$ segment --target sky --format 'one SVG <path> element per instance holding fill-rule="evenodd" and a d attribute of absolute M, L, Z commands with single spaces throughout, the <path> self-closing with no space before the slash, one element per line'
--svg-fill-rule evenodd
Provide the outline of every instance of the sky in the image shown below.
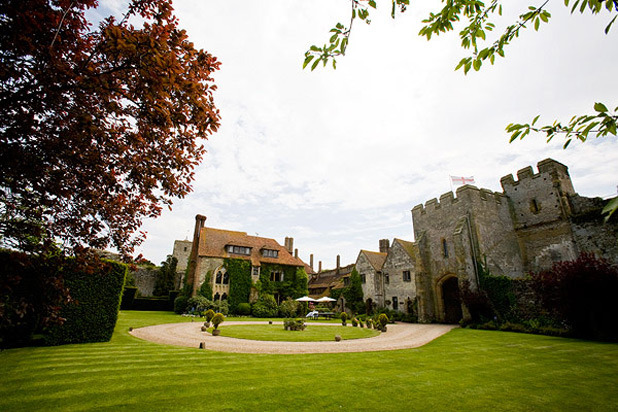
<path fill-rule="evenodd" d="M 537 32 L 529 28 L 506 49 L 506 57 L 465 76 L 454 68 L 467 51 L 461 48 L 457 30 L 429 41 L 418 36 L 424 17 L 442 6 L 438 1 L 415 2 L 394 20 L 390 16 L 390 1 L 378 1 L 378 9 L 372 12 L 370 25 L 355 21 L 346 56 L 338 59 L 336 71 L 332 67 L 302 70 L 304 54 L 311 44 L 324 44 L 336 22 L 350 23 L 350 0 L 271 0 L 258 2 L 246 0 L 174 0 L 175 13 L 196 48 L 207 50 L 222 62 L 221 69 L 213 75 L 216 83 L 215 103 L 222 115 L 221 128 L 204 143 L 208 152 L 197 170 L 192 194 L 175 201 L 172 211 L 164 211 L 159 218 L 145 220 L 142 229 L 148 233 L 147 239 L 136 251 L 157 264 L 172 253 L 174 240 L 192 239 L 195 214 L 207 215 L 206 226 L 272 238 L 283 244 L 285 237 L 293 237 L 300 258 L 307 262 L 313 253 L 314 267 L 333 268 L 338 254 L 342 265 L 354 263 L 361 249 L 378 251 L 379 239 L 414 240 L 411 208 L 451 190 L 449 175 L 474 176 L 477 186 L 501 192 L 500 178 L 550 157 L 568 166 L 576 191 L 583 196 L 616 196 L 618 181 L 618 143 L 615 137 L 573 143 L 563 151 L 563 140 L 557 138 L 548 144 L 542 135 L 532 135 L 510 144 L 504 128 L 510 123 L 527 123 L 540 113 L 539 124 L 551 124 L 556 118 L 566 122 L 575 114 L 590 113 L 596 101 L 617 106 L 618 27 L 604 35 L 610 16 L 571 15 L 560 0 L 547 4 L 553 18 Z M 491 41 L 527 7 L 528 2 L 505 2 L 503 17 L 494 21 L 497 27 L 487 40 Z M 126 8 L 124 0 L 102 0 L 100 13 L 120 13 Z"/>

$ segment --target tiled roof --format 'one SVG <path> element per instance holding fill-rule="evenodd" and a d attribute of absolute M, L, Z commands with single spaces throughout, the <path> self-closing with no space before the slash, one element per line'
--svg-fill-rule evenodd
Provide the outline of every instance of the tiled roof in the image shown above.
<path fill-rule="evenodd" d="M 343 278 L 347 276 L 351 273 L 355 266 L 355 264 L 352 264 L 339 268 L 339 270 L 335 269 L 323 271 L 317 274 L 310 277 L 308 284 L 308 289 L 327 288 L 336 289 L 344 287 L 343 282 Z"/>
<path fill-rule="evenodd" d="M 250 260 L 253 266 L 259 266 L 263 263 L 269 263 L 302 267 L 306 267 L 305 263 L 288 252 L 288 250 L 273 239 L 251 236 L 244 232 L 230 231 L 205 227 L 201 229 L 198 253 L 200 257 L 235 258 Z M 226 246 L 230 245 L 252 248 L 250 255 L 237 254 L 228 252 Z M 278 257 L 276 258 L 262 256 L 261 249 L 278 250 Z"/>
<path fill-rule="evenodd" d="M 414 259 L 414 242 L 411 242 L 395 238 L 392 243 L 398 242 L 407 253 L 410 257 Z"/>
<path fill-rule="evenodd" d="M 365 250 L 361 250 L 360 254 L 361 253 L 364 254 L 367 259 L 374 269 L 377 271 L 381 270 L 382 267 L 386 259 L 387 255 L 387 253 L 375 252 Z"/>

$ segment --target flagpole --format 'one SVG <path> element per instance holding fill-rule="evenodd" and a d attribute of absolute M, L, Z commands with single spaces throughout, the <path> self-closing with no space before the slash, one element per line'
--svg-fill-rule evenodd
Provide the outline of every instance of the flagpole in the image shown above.
<path fill-rule="evenodd" d="M 453 191 L 452 179 L 450 175 L 449 176 L 449 179 L 451 191 L 452 193 Z"/>

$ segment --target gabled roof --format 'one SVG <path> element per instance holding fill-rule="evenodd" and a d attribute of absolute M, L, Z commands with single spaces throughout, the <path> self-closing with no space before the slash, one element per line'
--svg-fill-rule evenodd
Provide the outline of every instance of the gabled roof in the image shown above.
<path fill-rule="evenodd" d="M 269 263 L 301 267 L 305 267 L 305 263 L 299 259 L 290 254 L 288 250 L 273 239 L 253 236 L 250 236 L 245 232 L 230 231 L 205 227 L 201 229 L 199 242 L 198 255 L 202 257 L 229 258 L 237 258 L 249 260 L 253 266 L 259 266 L 263 263 Z M 251 248 L 250 255 L 237 254 L 228 252 L 226 246 L 230 245 Z M 261 249 L 278 250 L 278 257 L 276 258 L 262 256 Z"/>
<path fill-rule="evenodd" d="M 387 253 L 376 252 L 364 250 L 361 250 L 360 253 L 364 255 L 367 259 L 373 268 L 377 271 L 381 270 L 382 267 L 387 257 Z"/>
<path fill-rule="evenodd" d="M 308 286 L 311 296 L 311 289 L 326 288 L 336 289 L 344 287 L 343 278 L 347 277 L 353 270 L 356 264 L 349 264 L 349 265 L 335 269 L 323 271 L 311 276 L 309 279 Z"/>
<path fill-rule="evenodd" d="M 395 242 L 399 243 L 409 256 L 414 259 L 414 242 L 407 241 L 400 239 L 395 238 L 393 241 L 393 245 Z"/>

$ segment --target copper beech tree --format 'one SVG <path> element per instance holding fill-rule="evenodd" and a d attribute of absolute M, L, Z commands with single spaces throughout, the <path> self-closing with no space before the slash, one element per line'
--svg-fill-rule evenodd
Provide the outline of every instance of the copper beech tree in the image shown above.
<path fill-rule="evenodd" d="M 101 248 L 111 245 L 128 254 L 146 235 L 138 230 L 144 217 L 158 217 L 163 207 L 170 207 L 174 198 L 184 196 L 191 191 L 195 165 L 199 164 L 205 152 L 201 140 L 218 129 L 220 117 L 213 100 L 214 83 L 211 75 L 221 64 L 209 53 L 195 48 L 173 14 L 172 0 L 131 0 L 122 18 L 107 17 L 95 27 L 85 17 L 86 10 L 98 7 L 97 0 L 3 0 L 0 4 L 0 181 L 0 244 L 27 250 L 58 242 L 67 247 L 88 246 Z"/>

